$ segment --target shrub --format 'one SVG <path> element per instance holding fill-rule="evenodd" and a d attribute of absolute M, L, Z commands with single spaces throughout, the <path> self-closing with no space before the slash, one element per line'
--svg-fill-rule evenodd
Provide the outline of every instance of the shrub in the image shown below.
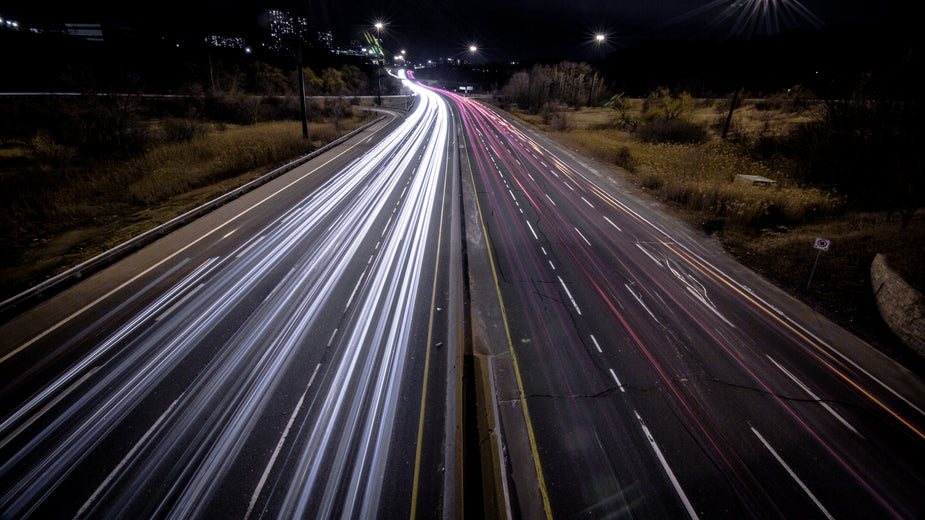
<path fill-rule="evenodd" d="M 614 161 L 616 165 L 622 168 L 628 172 L 633 173 L 636 171 L 638 165 L 638 161 L 632 154 L 628 147 L 622 145 L 618 150 Z"/>
<path fill-rule="evenodd" d="M 660 119 L 644 124 L 638 127 L 636 131 L 637 138 L 644 142 L 653 143 L 663 143 L 694 144 L 706 142 L 708 135 L 706 128 L 699 124 L 688 121 L 673 119 Z"/>

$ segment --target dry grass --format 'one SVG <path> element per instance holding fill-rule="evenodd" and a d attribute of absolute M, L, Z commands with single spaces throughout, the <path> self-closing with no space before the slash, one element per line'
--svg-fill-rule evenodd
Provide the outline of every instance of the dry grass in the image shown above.
<path fill-rule="evenodd" d="M 925 219 L 919 212 L 905 231 L 896 218 L 888 222 L 884 213 L 857 213 L 849 210 L 848 200 L 826 191 L 801 185 L 773 166 L 752 160 L 740 147 L 719 138 L 726 111 L 718 102 L 699 101 L 689 118 L 710 127 L 712 136 L 706 144 L 690 145 L 642 143 L 620 126 L 618 114 L 612 109 L 588 108 L 564 111 L 565 130 L 553 130 L 548 123 L 551 117 L 514 111 L 516 117 L 544 131 L 567 147 L 625 170 L 626 177 L 662 201 L 674 206 L 683 218 L 717 237 L 742 263 L 759 272 L 918 373 L 925 374 L 925 363 L 908 349 L 883 325 L 873 299 L 869 276 L 870 264 L 877 253 L 885 253 L 891 266 L 919 290 L 925 291 L 925 247 Z M 760 100 L 750 100 L 735 110 L 730 131 L 742 139 L 764 135 L 782 135 L 796 124 L 813 120 L 817 115 L 813 107 L 798 113 L 760 106 Z M 834 243 L 830 252 L 823 253 L 810 290 L 805 289 L 815 255 L 812 244 L 815 237 L 825 237 Z M 761 175 L 778 181 L 777 186 L 761 188 L 732 182 L 737 174 Z M 640 120 L 642 100 L 629 100 L 628 119 Z"/>
<path fill-rule="evenodd" d="M 275 167 L 307 153 L 361 125 L 365 117 L 351 117 L 340 121 L 340 131 L 335 133 L 332 123 L 309 123 L 309 140 L 303 140 L 300 121 L 272 122 L 243 126 L 210 125 L 188 142 L 161 144 L 134 158 L 73 161 L 53 163 L 41 162 L 27 146 L 4 149 L 1 159 L 17 167 L 4 169 L 3 178 L 5 190 L 0 208 L 0 296 L 7 297 L 63 270 L 243 184 Z"/>

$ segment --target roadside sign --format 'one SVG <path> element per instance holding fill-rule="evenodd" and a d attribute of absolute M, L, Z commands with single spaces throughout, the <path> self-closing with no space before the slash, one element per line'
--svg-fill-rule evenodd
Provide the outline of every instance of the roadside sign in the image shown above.
<path fill-rule="evenodd" d="M 817 254 L 812 270 L 810 274 L 809 279 L 807 286 L 807 290 L 809 290 L 817 264 L 822 251 L 828 251 L 831 244 L 829 240 L 820 237 L 816 237 L 814 242 L 813 247 L 818 250 Z"/>

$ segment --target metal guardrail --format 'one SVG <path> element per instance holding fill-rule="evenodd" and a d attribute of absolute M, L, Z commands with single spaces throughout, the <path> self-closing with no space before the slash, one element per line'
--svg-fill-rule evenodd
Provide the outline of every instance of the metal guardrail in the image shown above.
<path fill-rule="evenodd" d="M 0 317 L 4 317 L 19 306 L 45 295 L 52 294 L 63 288 L 66 284 L 92 273 L 116 261 L 197 218 L 262 185 L 339 145 L 387 117 L 381 116 L 302 157 L 269 172 L 227 193 L 193 209 L 169 221 L 128 240 L 84 262 L 46 280 L 0 303 Z"/>

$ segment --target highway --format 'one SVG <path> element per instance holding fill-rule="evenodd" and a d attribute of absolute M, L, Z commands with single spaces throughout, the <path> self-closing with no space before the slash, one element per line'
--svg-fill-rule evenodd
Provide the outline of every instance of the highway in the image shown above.
<path fill-rule="evenodd" d="M 417 99 L 409 114 L 394 114 L 351 139 L 0 324 L 0 518 L 449 518 L 487 513 L 518 518 L 919 518 L 925 516 L 925 384 L 917 377 L 727 257 L 720 249 L 600 165 L 587 161 L 477 101 L 408 82 Z M 473 416 L 479 420 L 479 435 L 463 434 Z M 464 375 L 464 354 L 475 367 Z"/>
<path fill-rule="evenodd" d="M 418 509 L 430 516 L 452 502 L 454 490 L 442 476 L 453 469 L 455 420 L 453 379 L 459 327 L 459 261 L 458 148 L 449 130 L 454 124 L 447 103 L 435 94 L 419 89 L 416 107 L 407 116 L 395 117 L 130 256 L 0 326 L 0 518 L 258 518 L 408 516 Z"/>
<path fill-rule="evenodd" d="M 504 489 L 512 516 L 562 518 L 922 518 L 925 513 L 925 388 L 921 380 L 730 260 L 720 250 L 616 178 L 476 101 L 446 92 L 460 116 L 467 153 L 460 170 L 465 192 L 475 193 L 465 207 L 469 265 L 480 264 L 482 276 L 472 275 L 472 320 L 500 325 L 476 338 L 476 355 L 491 364 L 494 396 L 506 448 Z"/>

